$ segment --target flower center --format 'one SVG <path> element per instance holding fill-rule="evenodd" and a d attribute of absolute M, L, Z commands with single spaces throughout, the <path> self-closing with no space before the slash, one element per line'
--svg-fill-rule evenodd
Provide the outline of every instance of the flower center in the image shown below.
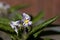
<path fill-rule="evenodd" d="M 25 20 L 24 23 L 27 24 L 28 24 L 29 20 Z"/>

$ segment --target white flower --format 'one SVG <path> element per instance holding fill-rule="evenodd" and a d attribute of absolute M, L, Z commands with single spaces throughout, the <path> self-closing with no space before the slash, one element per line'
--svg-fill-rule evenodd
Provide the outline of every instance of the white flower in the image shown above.
<path fill-rule="evenodd" d="M 11 21 L 10 26 L 14 29 L 17 34 L 18 32 L 18 28 L 22 26 L 23 27 L 27 27 L 31 25 L 32 23 L 32 21 L 30 21 L 31 17 L 25 13 L 23 13 L 23 19 L 19 21 Z"/>
<path fill-rule="evenodd" d="M 0 8 L 2 8 L 6 10 L 10 8 L 10 5 L 3 2 L 0 2 Z"/>
<path fill-rule="evenodd" d="M 32 24 L 32 22 L 31 20 L 30 22 L 31 18 L 28 14 L 24 13 L 23 12 L 23 17 L 22 22 L 23 20 L 23 26 L 27 27 Z"/>
<path fill-rule="evenodd" d="M 18 33 L 18 29 L 21 25 L 20 26 L 20 21 L 14 21 L 16 22 L 12 21 L 11 20 L 10 26 L 14 29 L 16 33 Z"/>

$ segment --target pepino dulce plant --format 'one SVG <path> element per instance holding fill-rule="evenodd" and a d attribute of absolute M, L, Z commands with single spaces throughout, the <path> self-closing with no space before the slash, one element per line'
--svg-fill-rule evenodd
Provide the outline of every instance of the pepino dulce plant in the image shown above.
<path fill-rule="evenodd" d="M 43 12 L 39 12 L 39 13 L 35 18 L 34 16 L 31 20 L 31 16 L 27 15 L 29 14 L 23 13 L 21 14 L 18 12 L 17 11 L 22 8 L 26 8 L 28 6 L 23 5 L 21 6 L 19 5 L 11 7 L 9 6 L 11 5 L 5 4 L 2 2 L 0 2 L 0 9 L 1 13 L 0 14 L 1 14 L 0 19 L 0 30 L 6 32 L 11 38 L 11 40 L 37 40 L 37 38 L 39 35 L 48 24 L 50 24 L 55 21 L 58 17 L 59 16 L 56 16 L 47 20 L 42 23 L 38 24 L 40 25 L 35 26 L 34 24 L 38 21 L 44 16 Z M 2 15 L 2 13 L 3 13 L 3 14 Z"/>

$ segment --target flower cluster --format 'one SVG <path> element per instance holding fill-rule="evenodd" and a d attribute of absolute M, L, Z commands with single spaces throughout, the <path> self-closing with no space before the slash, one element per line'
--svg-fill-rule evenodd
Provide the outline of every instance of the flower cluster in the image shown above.
<path fill-rule="evenodd" d="M 29 20 L 31 20 L 31 18 L 28 14 L 24 13 L 22 15 L 22 20 L 12 21 L 10 22 L 10 26 L 14 29 L 17 34 L 18 32 L 18 27 L 19 29 L 22 25 L 22 27 L 27 27 L 31 25 L 32 23 L 33 22 Z M 3 2 L 0 2 L 0 9 L 3 10 L 8 10 L 10 7 L 10 5 Z"/>
<path fill-rule="evenodd" d="M 31 25 L 32 23 L 32 22 L 31 20 L 30 22 L 31 18 L 28 14 L 24 13 L 22 15 L 22 20 L 12 21 L 10 22 L 10 26 L 14 29 L 17 34 L 18 32 L 18 27 L 19 29 L 22 25 L 22 27 L 27 27 Z"/>

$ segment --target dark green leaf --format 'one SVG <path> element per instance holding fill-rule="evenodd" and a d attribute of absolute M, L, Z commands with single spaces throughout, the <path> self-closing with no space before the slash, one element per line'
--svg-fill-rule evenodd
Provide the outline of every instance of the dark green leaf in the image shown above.
<path fill-rule="evenodd" d="M 14 30 L 11 28 L 9 22 L 10 24 L 10 20 L 6 18 L 0 18 L 0 30 L 3 31 L 7 32 L 8 33 L 14 33 Z"/>
<path fill-rule="evenodd" d="M 48 20 L 37 26 L 33 28 L 31 32 L 30 31 L 29 35 L 37 33 L 40 33 L 38 32 L 42 30 L 39 30 L 42 28 L 55 21 L 58 17 L 56 17 L 58 16 L 54 17 Z"/>
<path fill-rule="evenodd" d="M 14 30 L 8 25 L 2 24 L 0 24 L 0 31 L 3 31 L 10 34 L 16 34 Z"/>
<path fill-rule="evenodd" d="M 34 35 L 35 39 L 43 30 L 39 30 L 41 31 L 36 32 Z"/>
<path fill-rule="evenodd" d="M 6 18 L 0 17 L 0 24 L 3 24 L 8 25 L 10 21 L 10 20 Z"/>
<path fill-rule="evenodd" d="M 41 20 L 44 15 L 44 12 L 42 11 L 40 12 L 39 12 L 37 16 L 33 18 L 32 23 L 33 21 L 33 24 L 40 20 L 40 18 Z"/>
<path fill-rule="evenodd" d="M 18 21 L 16 20 L 21 20 L 22 19 L 22 15 L 18 13 L 15 13 L 15 14 L 11 16 L 11 20 Z"/>

